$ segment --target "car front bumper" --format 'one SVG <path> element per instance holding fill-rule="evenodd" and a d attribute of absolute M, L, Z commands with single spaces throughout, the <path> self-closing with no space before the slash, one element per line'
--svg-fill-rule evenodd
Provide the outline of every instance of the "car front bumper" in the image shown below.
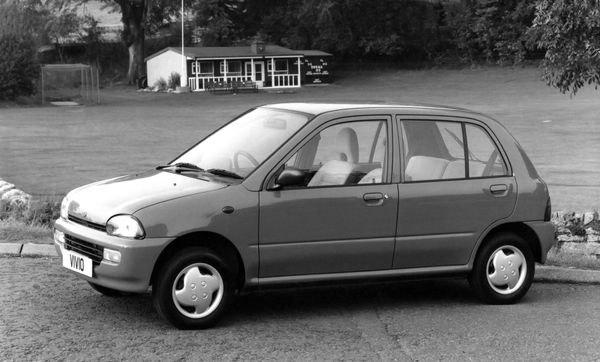
<path fill-rule="evenodd" d="M 105 287 L 127 292 L 145 292 L 150 284 L 150 280 L 154 266 L 160 254 L 171 239 L 165 238 L 148 238 L 140 240 L 129 239 L 111 236 L 102 231 L 92 229 L 85 226 L 68 221 L 61 218 L 55 222 L 55 230 L 59 231 L 88 245 L 94 246 L 98 250 L 111 249 L 120 253 L 121 259 L 119 264 L 103 258 L 94 263 L 92 277 L 71 271 L 75 275 L 85 280 Z M 55 247 L 61 259 L 65 249 L 65 242 L 55 237 Z"/>

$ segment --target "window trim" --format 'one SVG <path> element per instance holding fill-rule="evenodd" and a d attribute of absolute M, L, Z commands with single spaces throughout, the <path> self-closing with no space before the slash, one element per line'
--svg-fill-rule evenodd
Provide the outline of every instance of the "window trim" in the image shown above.
<path fill-rule="evenodd" d="M 411 184 L 435 182 L 454 181 L 460 181 L 486 179 L 509 177 L 513 177 L 513 170 L 505 151 L 494 132 L 483 122 L 475 118 L 444 116 L 418 116 L 396 115 L 394 124 L 397 128 L 397 141 L 399 144 L 399 161 L 398 165 L 400 169 L 400 178 L 399 183 L 406 184 Z M 461 123 L 461 127 L 463 131 L 464 150 L 466 154 L 465 159 L 465 178 L 460 178 L 437 179 L 410 181 L 406 180 L 405 167 L 404 135 L 403 136 L 402 121 L 411 121 L 456 122 Z M 485 176 L 477 177 L 470 177 L 468 158 L 468 140 L 466 136 L 466 124 L 480 127 L 485 131 L 496 148 L 506 167 L 506 174 L 502 175 Z"/>
<path fill-rule="evenodd" d="M 201 77 L 210 76 L 214 76 L 214 63 L 210 61 L 193 61 L 192 64 L 191 71 L 192 75 L 196 75 L 196 74 Z M 201 73 L 203 72 L 198 72 L 198 70 L 202 71 L 202 64 L 210 64 L 212 69 L 212 72 L 207 72 Z M 195 67 L 197 63 L 198 67 Z"/>
<path fill-rule="evenodd" d="M 289 64 L 288 59 L 274 59 L 275 65 L 274 74 L 289 74 Z M 283 70 L 278 70 L 277 68 L 277 64 L 278 60 L 281 64 L 281 62 L 285 62 L 285 69 Z M 273 68 L 271 60 L 268 60 L 267 65 L 267 69 L 268 73 L 271 73 Z"/>
<path fill-rule="evenodd" d="M 244 68 L 241 60 L 226 60 L 227 64 L 227 76 L 239 76 L 243 75 Z M 220 61 L 219 64 L 220 75 L 225 75 L 225 61 Z M 235 63 L 240 65 L 240 71 L 238 72 L 234 72 L 230 71 L 230 65 Z"/>

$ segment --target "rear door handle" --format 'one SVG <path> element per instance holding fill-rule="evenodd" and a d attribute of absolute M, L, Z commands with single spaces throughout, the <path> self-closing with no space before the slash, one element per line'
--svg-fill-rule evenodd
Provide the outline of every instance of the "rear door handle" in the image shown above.
<path fill-rule="evenodd" d="M 494 184 L 496 185 L 491 185 L 489 189 L 490 189 L 491 194 L 495 196 L 502 196 L 506 195 L 508 190 L 508 186 L 505 184 Z"/>
<path fill-rule="evenodd" d="M 381 193 L 377 192 L 378 193 L 367 193 L 363 195 L 363 200 L 366 202 L 367 206 L 378 206 L 383 204 L 384 200 L 390 197 L 386 194 Z"/>

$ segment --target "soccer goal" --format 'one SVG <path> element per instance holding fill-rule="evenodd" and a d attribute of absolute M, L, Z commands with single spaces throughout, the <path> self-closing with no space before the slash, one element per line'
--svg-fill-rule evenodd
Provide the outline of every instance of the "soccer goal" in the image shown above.
<path fill-rule="evenodd" d="M 84 64 L 46 64 L 41 67 L 41 91 L 42 103 L 51 102 L 74 102 L 78 104 L 83 104 L 100 103 L 99 86 L 99 78 L 98 69 L 92 66 Z"/>

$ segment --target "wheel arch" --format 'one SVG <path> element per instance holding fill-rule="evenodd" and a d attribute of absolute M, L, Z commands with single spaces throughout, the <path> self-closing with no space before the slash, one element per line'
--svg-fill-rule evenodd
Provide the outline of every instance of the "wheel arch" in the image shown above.
<path fill-rule="evenodd" d="M 212 250 L 224 257 L 228 264 L 234 266 L 232 269 L 236 283 L 235 288 L 237 290 L 242 288 L 245 282 L 245 271 L 243 261 L 239 252 L 232 242 L 228 239 L 221 235 L 213 232 L 194 232 L 179 237 L 173 240 L 160 254 L 153 268 L 151 276 L 150 283 L 153 284 L 157 273 L 165 262 L 169 260 L 172 255 L 183 249 L 191 247 L 204 247 Z"/>
<path fill-rule="evenodd" d="M 478 252 L 489 239 L 496 235 L 503 233 L 512 233 L 516 234 L 525 240 L 531 248 L 535 262 L 542 262 L 541 246 L 540 239 L 533 229 L 524 223 L 520 222 L 512 222 L 494 226 L 483 238 L 481 243 L 480 243 L 474 256 L 476 256 Z"/>

